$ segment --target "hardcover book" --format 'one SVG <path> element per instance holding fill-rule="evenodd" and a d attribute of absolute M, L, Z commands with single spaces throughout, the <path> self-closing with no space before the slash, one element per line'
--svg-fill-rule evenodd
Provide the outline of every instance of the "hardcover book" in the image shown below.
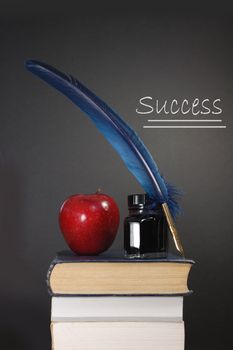
<path fill-rule="evenodd" d="M 105 254 L 91 257 L 78 256 L 70 252 L 63 252 L 58 254 L 51 264 L 47 276 L 47 281 L 49 289 L 52 295 L 136 295 L 184 295 L 190 293 L 187 283 L 190 270 L 194 262 L 178 256 L 170 255 L 165 259 L 128 259 L 118 255 L 109 255 Z"/>

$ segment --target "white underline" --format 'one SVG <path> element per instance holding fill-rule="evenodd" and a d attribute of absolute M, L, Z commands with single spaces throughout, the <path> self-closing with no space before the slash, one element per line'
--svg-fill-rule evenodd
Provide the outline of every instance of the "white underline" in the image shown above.
<path fill-rule="evenodd" d="M 156 119 L 149 119 L 148 122 L 222 122 L 222 120 L 209 120 L 211 119 L 207 120 L 208 119 L 204 120 L 200 120 L 188 119 L 184 120 L 180 119 L 176 120 L 172 119 L 170 120 L 166 119 L 168 120 Z"/>
<path fill-rule="evenodd" d="M 143 126 L 143 128 L 226 128 L 226 126 L 153 126 L 155 125 L 151 126 L 151 125 L 149 126 L 145 125 L 147 126 Z"/>

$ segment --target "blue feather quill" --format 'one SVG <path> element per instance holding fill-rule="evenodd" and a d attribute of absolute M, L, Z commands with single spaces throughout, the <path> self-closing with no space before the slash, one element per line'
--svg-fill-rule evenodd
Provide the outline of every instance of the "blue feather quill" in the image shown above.
<path fill-rule="evenodd" d="M 92 121 L 118 153 L 130 171 L 136 178 L 150 198 L 152 208 L 160 204 L 163 208 L 177 248 L 180 252 L 184 252 L 177 236 L 176 239 L 172 231 L 175 228 L 173 220 L 179 212 L 179 206 L 175 198 L 179 192 L 174 187 L 169 185 L 160 174 L 158 167 L 145 145 L 133 129 L 115 112 L 104 102 L 76 79 L 59 71 L 51 66 L 41 62 L 29 59 L 26 63 L 26 68 L 33 73 L 61 92 L 79 107 Z"/>

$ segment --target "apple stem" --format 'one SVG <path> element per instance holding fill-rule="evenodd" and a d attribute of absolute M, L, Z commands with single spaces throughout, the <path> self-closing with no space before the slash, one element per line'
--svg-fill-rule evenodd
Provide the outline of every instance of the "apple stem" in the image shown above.
<path fill-rule="evenodd" d="M 96 192 L 96 194 L 101 194 L 101 188 L 98 188 Z"/>

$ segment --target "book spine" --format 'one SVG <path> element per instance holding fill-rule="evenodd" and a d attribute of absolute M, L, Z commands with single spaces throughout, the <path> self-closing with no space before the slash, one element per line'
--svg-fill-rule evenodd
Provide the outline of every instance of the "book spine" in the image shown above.
<path fill-rule="evenodd" d="M 57 261 L 55 258 L 51 263 L 47 272 L 46 279 L 46 283 L 49 295 L 52 296 L 54 296 L 54 294 L 51 288 L 50 282 L 50 278 L 52 271 L 54 267 L 57 263 Z"/>

